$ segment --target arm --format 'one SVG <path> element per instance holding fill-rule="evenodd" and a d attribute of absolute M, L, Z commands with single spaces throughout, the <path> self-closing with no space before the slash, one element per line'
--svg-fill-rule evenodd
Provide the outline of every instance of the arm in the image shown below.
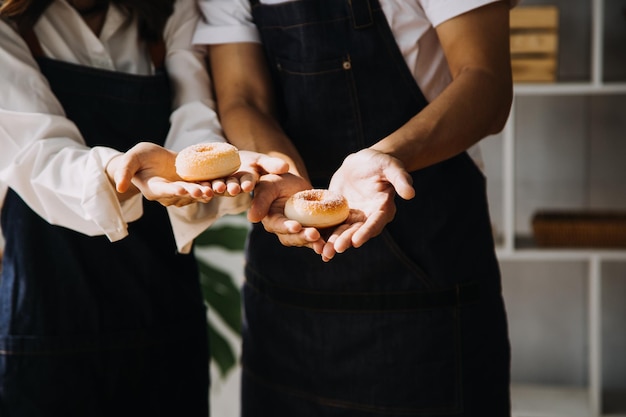
<path fill-rule="evenodd" d="M 270 79 L 261 45 L 253 42 L 234 43 L 211 45 L 208 49 L 212 77 L 214 81 L 218 110 L 224 131 L 230 142 L 241 149 L 249 150 L 280 158 L 289 163 L 289 173 L 281 176 L 269 175 L 262 177 L 255 191 L 255 195 L 247 218 L 254 222 L 263 221 L 266 230 L 277 234 L 284 245 L 307 246 L 320 249 L 323 244 L 318 231 L 313 228 L 303 228 L 296 222 L 287 220 L 283 215 L 284 203 L 289 196 L 298 191 L 311 188 L 303 161 L 291 141 L 287 138 L 274 117 L 273 96 Z"/>
<path fill-rule="evenodd" d="M 338 252 L 342 252 L 351 247 L 358 247 L 381 232 L 384 226 L 393 219 L 395 208 L 393 201 L 394 189 L 402 198 L 412 198 L 410 181 L 402 172 L 403 168 L 411 172 L 447 159 L 465 150 L 489 134 L 495 133 L 502 129 L 508 116 L 512 99 L 512 86 L 509 49 L 508 2 L 496 2 L 471 11 L 446 21 L 436 28 L 453 78 L 451 84 L 431 103 L 399 129 L 369 148 L 349 156 L 332 178 L 331 187 L 345 195 L 359 216 L 354 217 L 332 235 L 324 249 L 324 259 L 330 259 Z"/>
<path fill-rule="evenodd" d="M 192 39 L 199 17 L 194 0 L 177 0 L 174 5 L 174 11 L 166 23 L 163 34 L 167 52 L 165 63 L 174 94 L 170 119 L 170 128 L 165 144 L 166 149 L 141 142 L 125 154 L 112 160 L 106 169 L 114 177 L 118 192 L 136 186 L 147 199 L 156 199 L 167 207 L 179 251 L 188 253 L 192 240 L 221 216 L 241 212 L 249 207 L 249 196 L 258 178 L 252 166 L 271 172 L 280 173 L 286 171 L 286 165 L 282 160 L 244 151 L 240 152 L 243 167 L 229 178 L 199 184 L 182 182 L 173 169 L 176 152 L 190 145 L 202 142 L 225 141 L 216 111 L 211 82 L 207 69 L 205 50 L 192 44 Z M 229 196 L 221 196 L 225 192 Z M 207 204 L 191 204 L 197 202 Z"/>
<path fill-rule="evenodd" d="M 441 43 L 454 81 L 428 106 L 397 131 L 374 145 L 371 149 L 393 156 L 401 160 L 409 172 L 413 171 L 447 159 L 467 149 L 489 134 L 497 133 L 503 128 L 508 116 L 512 99 L 512 84 L 509 49 L 509 3 L 500 1 L 479 8 L 442 23 L 436 30 Z"/>
<path fill-rule="evenodd" d="M 127 235 L 127 223 L 135 220 L 142 215 L 141 196 L 136 188 L 128 184 L 120 189 L 123 193 L 117 193 L 112 183 L 114 174 L 106 168 L 113 168 L 122 155 L 118 150 L 104 147 L 87 148 L 81 134 L 74 123 L 66 117 L 62 107 L 51 90 L 46 79 L 39 71 L 38 66 L 24 42 L 14 29 L 5 20 L 0 20 L 0 60 L 2 64 L 0 83 L 3 93 L 0 98 L 0 199 L 9 186 L 16 191 L 29 206 L 49 223 L 63 226 L 87 235 L 105 235 L 111 240 L 118 240 Z M 46 47 L 55 39 L 53 46 L 59 49 L 71 49 L 75 46 L 70 40 L 47 36 L 54 30 L 54 26 L 45 26 L 39 36 Z M 167 198 L 188 198 L 186 185 L 168 184 L 149 198 L 160 199 L 159 193 L 163 192 Z M 48 20 L 59 19 L 58 9 L 46 16 Z M 194 193 L 203 193 L 198 185 L 190 185 Z M 50 57 L 58 58 L 53 47 Z M 77 31 L 82 27 L 73 22 Z"/>
<path fill-rule="evenodd" d="M 118 201 L 115 191 L 104 172 L 104 168 L 109 159 L 121 153 L 112 149 L 99 147 L 91 149 L 85 146 L 82 136 L 74 124 L 65 117 L 62 107 L 52 92 L 23 40 L 6 21 L 0 19 L 0 59 L 2 63 L 0 105 L 0 200 L 9 186 L 16 191 L 27 204 L 45 220 L 89 235 L 106 235 L 112 240 L 118 240 L 126 235 L 126 223 L 140 217 L 141 211 L 140 199 L 132 199 L 123 205 Z"/>
<path fill-rule="evenodd" d="M 261 46 L 256 43 L 231 43 L 208 46 L 208 51 L 212 77 L 218 103 L 218 109 L 224 130 L 232 143 L 240 148 L 282 158 L 289 163 L 291 173 L 307 178 L 307 173 L 303 162 L 295 148 L 275 120 L 270 78 Z"/>

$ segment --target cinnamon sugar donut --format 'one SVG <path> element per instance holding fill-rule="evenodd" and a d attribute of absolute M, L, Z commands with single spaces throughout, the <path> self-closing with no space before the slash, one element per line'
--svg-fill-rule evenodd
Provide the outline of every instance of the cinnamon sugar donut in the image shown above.
<path fill-rule="evenodd" d="M 298 221 L 302 226 L 321 228 L 329 227 L 337 225 L 345 221 L 349 214 L 349 207 L 347 201 L 343 196 L 327 190 L 319 189 L 312 189 L 298 192 L 290 197 L 287 201 L 285 206 L 284 213 L 287 218 Z"/>
<path fill-rule="evenodd" d="M 187 181 L 206 181 L 226 177 L 237 171 L 241 164 L 238 149 L 234 146 L 230 144 L 222 142 L 212 142 L 192 145 L 180 151 L 177 155 L 175 165 L 177 174 L 183 179 Z"/>

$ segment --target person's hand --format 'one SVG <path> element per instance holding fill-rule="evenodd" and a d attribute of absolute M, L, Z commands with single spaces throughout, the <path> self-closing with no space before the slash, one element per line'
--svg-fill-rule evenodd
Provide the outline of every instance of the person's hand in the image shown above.
<path fill-rule="evenodd" d="M 405 169 L 401 161 L 389 155 L 369 149 L 364 149 L 347 157 L 340 168 L 334 173 L 328 189 L 343 195 L 348 201 L 350 208 L 350 214 L 347 220 L 330 234 L 321 253 L 324 261 L 329 261 L 338 253 L 342 253 L 351 247 L 358 248 L 370 239 L 381 233 L 386 224 L 393 220 L 396 210 L 394 199 L 396 193 L 401 197 L 408 200 L 415 196 L 415 192 L 412 186 L 412 178 Z"/>
<path fill-rule="evenodd" d="M 107 166 L 107 173 L 112 180 L 121 199 L 127 198 L 137 192 L 141 192 L 146 199 L 159 202 L 165 206 L 182 206 L 197 202 L 209 202 L 215 195 L 211 182 L 196 183 L 183 181 L 177 174 L 175 170 L 175 163 L 176 153 L 150 142 L 143 142 L 136 145 L 125 153 L 112 159 Z"/>
<path fill-rule="evenodd" d="M 310 227 L 303 227 L 299 222 L 291 220 L 284 216 L 284 209 L 287 199 L 297 192 L 311 188 L 310 183 L 301 177 L 290 173 L 280 175 L 269 174 L 261 177 L 254 191 L 254 195 L 251 206 L 248 212 L 248 220 L 254 223 L 261 222 L 267 232 L 276 234 L 282 244 L 288 246 L 307 247 L 313 249 L 316 253 L 321 254 L 325 243 L 317 229 Z"/>
<path fill-rule="evenodd" d="M 212 187 L 214 192 L 218 194 L 226 193 L 230 195 L 235 195 L 241 192 L 249 193 L 253 191 L 261 176 L 267 174 L 282 174 L 287 172 L 289 168 L 289 164 L 282 159 L 251 151 L 240 150 L 239 153 L 241 161 L 241 165 L 237 172 L 225 179 L 219 179 L 212 181 Z"/>

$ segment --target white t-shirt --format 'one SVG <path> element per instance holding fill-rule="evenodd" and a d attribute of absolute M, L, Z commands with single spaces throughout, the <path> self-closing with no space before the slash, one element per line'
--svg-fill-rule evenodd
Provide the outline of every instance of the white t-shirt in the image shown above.
<path fill-rule="evenodd" d="M 105 173 L 105 168 L 109 160 L 121 152 L 107 147 L 87 147 L 77 127 L 67 118 L 25 43 L 10 24 L 0 19 L 0 193 L 0 203 L 4 198 L 8 187 L 14 189 L 29 206 L 48 222 L 66 227 L 88 235 L 106 235 L 112 242 L 127 236 L 127 223 L 138 219 L 142 214 L 142 197 L 138 195 L 121 204 Z M 121 9 L 111 4 L 99 38 L 92 32 L 74 9 L 64 0 L 54 0 L 35 25 L 34 29 L 46 57 L 86 66 L 135 74 L 152 74 L 154 70 L 149 56 L 137 41 L 137 21 Z M 171 128 L 166 139 L 166 147 L 177 151 L 193 143 L 204 141 L 224 141 L 211 93 L 211 87 L 202 52 L 190 44 L 198 16 L 193 0 L 178 0 L 164 30 L 167 53 L 165 63 L 174 91 L 173 112 L 170 118 Z M 189 252 L 193 239 L 223 214 L 241 212 L 247 208 L 250 196 L 242 195 L 236 198 L 219 197 L 206 204 L 196 204 L 182 208 L 167 207 L 179 251 Z"/>
<path fill-rule="evenodd" d="M 445 21 L 474 9 L 500 0 L 379 0 L 381 6 L 395 39 L 408 67 L 425 97 L 429 102 L 434 100 L 448 85 L 452 80 L 445 57 L 434 28 Z M 260 42 L 260 36 L 252 21 L 249 0 L 197 0 L 204 18 L 199 23 L 192 41 L 196 44 L 215 44 L 241 42 Z M 475 145 L 467 151 L 482 170 L 483 164 L 479 146 Z M 264 4 L 277 4 L 293 0 L 259 0 Z M 511 8 L 520 0 L 503 0 L 509 2 Z"/>
<path fill-rule="evenodd" d="M 409 68 L 426 98 L 431 102 L 452 81 L 443 52 L 434 28 L 442 22 L 471 10 L 501 0 L 379 0 L 384 13 L 401 52 Z M 240 42 L 260 42 L 260 37 L 252 21 L 249 0 L 197 0 L 204 18 L 198 25 L 193 41 L 197 44 L 214 44 Z M 264 4 L 277 4 L 293 0 L 259 0 Z M 518 0 L 508 0 L 512 7 Z"/>

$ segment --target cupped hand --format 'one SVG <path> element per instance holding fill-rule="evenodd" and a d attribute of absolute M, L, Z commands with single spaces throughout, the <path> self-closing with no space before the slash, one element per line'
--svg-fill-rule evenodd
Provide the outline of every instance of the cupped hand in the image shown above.
<path fill-rule="evenodd" d="M 296 192 L 312 188 L 310 183 L 303 178 L 289 173 L 280 175 L 270 174 L 261 176 L 254 191 L 254 195 L 251 206 L 248 212 L 248 220 L 255 223 L 262 222 L 266 231 L 276 234 L 282 244 L 286 246 L 308 247 L 321 255 L 325 242 L 316 228 L 304 227 L 297 221 L 288 219 L 284 214 L 284 209 L 287 199 Z"/>
<path fill-rule="evenodd" d="M 226 195 L 233 196 L 243 193 L 251 192 L 254 188 L 261 175 L 268 173 L 280 174 L 286 172 L 289 167 L 287 163 L 281 159 L 250 151 L 240 151 L 242 164 L 239 170 L 231 176 L 210 181 L 194 182 L 185 181 L 176 174 L 175 165 L 176 153 L 150 142 L 143 142 L 136 145 L 125 153 L 113 159 L 107 166 L 107 172 L 115 184 L 117 190 L 124 198 L 133 194 L 133 187 L 144 195 L 145 199 L 157 201 L 166 206 L 182 206 L 198 202 L 207 202 L 217 195 Z"/>
<path fill-rule="evenodd" d="M 195 183 L 183 181 L 177 174 L 175 168 L 176 153 L 150 142 L 140 142 L 125 153 L 112 159 L 107 166 L 107 171 L 122 199 L 140 191 L 147 200 L 158 201 L 165 206 L 182 206 L 197 202 L 208 202 L 215 196 L 210 182 Z"/>
<path fill-rule="evenodd" d="M 396 194 L 407 200 L 415 197 L 415 192 L 412 186 L 412 179 L 400 160 L 389 155 L 370 149 L 364 149 L 347 157 L 340 168 L 334 173 L 328 189 L 343 195 L 348 201 L 350 208 L 350 214 L 347 220 L 333 231 L 327 239 L 322 252 L 323 261 L 329 261 L 338 253 L 342 253 L 351 247 L 358 248 L 370 239 L 381 233 L 386 224 L 393 220 L 396 210 L 394 199 Z"/>

